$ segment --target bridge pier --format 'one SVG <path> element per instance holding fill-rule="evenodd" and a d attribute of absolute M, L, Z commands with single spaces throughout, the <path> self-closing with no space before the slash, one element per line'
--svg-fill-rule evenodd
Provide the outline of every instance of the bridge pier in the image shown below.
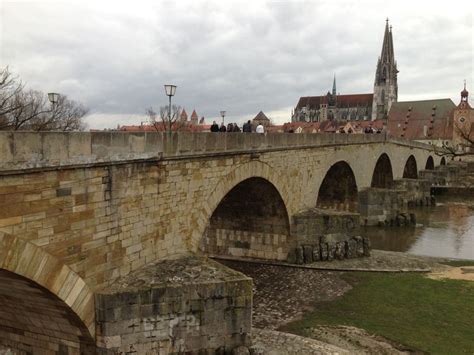
<path fill-rule="evenodd" d="M 296 247 L 289 252 L 287 260 L 290 263 L 302 264 L 328 260 L 351 258 L 366 256 L 370 256 L 370 245 L 369 241 L 358 236 L 358 230 L 360 223 L 360 215 L 356 213 L 316 208 L 312 208 L 299 213 L 293 216 L 293 235 L 296 242 Z"/>
<path fill-rule="evenodd" d="M 231 353 L 234 348 L 250 345 L 252 302 L 252 280 L 244 275 L 206 258 L 192 257 L 185 257 L 181 259 L 164 261 L 152 264 L 119 279 L 111 286 L 98 292 L 96 298 L 97 343 L 102 354 L 132 353 L 143 354 L 147 353 L 166 354 L 198 354 Z"/>
<path fill-rule="evenodd" d="M 368 188 L 359 192 L 359 210 L 361 217 L 361 224 L 365 226 L 403 226 L 414 225 L 416 222 L 416 216 L 412 213 L 408 213 L 403 198 L 400 198 L 401 195 L 406 195 L 408 191 L 404 190 L 383 188 Z"/>
<path fill-rule="evenodd" d="M 431 195 L 431 182 L 427 180 L 419 179 L 401 178 L 403 179 L 394 180 L 393 184 L 393 188 L 400 191 L 400 202 L 404 207 L 427 206 L 434 204 L 434 199 Z"/>

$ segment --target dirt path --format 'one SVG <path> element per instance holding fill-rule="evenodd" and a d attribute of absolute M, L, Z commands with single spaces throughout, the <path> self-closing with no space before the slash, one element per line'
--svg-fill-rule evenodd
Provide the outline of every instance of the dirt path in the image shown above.
<path fill-rule="evenodd" d="M 436 272 L 433 272 L 427 275 L 429 278 L 436 279 L 455 279 L 459 280 L 474 281 L 474 266 L 464 266 L 462 267 L 452 267 L 446 270 L 440 270 Z"/>

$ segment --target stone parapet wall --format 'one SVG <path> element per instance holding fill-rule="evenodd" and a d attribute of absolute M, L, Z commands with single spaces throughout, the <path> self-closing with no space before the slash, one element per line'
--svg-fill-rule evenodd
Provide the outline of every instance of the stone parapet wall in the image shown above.
<path fill-rule="evenodd" d="M 208 259 L 189 257 L 182 259 L 163 262 L 148 266 L 120 279 L 111 287 L 102 291 L 96 296 L 98 329 L 97 342 L 103 353 L 110 354 L 122 353 L 133 354 L 200 354 L 231 353 L 234 348 L 251 345 L 252 283 L 251 279 L 218 263 Z"/>
<path fill-rule="evenodd" d="M 231 133 L 222 134 L 210 133 L 191 133 L 183 132 L 170 134 L 154 132 L 0 132 L 0 171 L 91 164 L 109 162 L 122 162 L 132 160 L 151 160 L 199 155 L 239 153 L 240 152 L 257 152 L 326 146 L 392 142 L 394 144 L 431 151 L 434 147 L 425 144 L 390 138 L 380 134 L 366 135 L 326 134 L 253 134 Z"/>

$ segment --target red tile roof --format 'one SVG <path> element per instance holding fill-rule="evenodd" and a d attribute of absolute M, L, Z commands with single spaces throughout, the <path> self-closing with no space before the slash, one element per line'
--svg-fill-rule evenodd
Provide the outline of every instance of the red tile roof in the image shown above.
<path fill-rule="evenodd" d="M 446 139 L 452 139 L 453 135 L 453 111 L 456 107 L 451 99 L 441 99 L 437 100 L 429 100 L 419 101 L 399 102 L 393 103 L 388 115 L 387 128 L 388 134 L 398 137 L 415 140 Z"/>

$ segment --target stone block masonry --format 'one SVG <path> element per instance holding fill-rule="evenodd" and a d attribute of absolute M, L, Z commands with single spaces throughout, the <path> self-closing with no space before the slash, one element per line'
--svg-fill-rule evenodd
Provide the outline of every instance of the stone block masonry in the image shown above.
<path fill-rule="evenodd" d="M 242 274 L 206 258 L 187 257 L 177 260 L 169 260 L 153 264 L 116 281 L 113 286 L 103 290 L 96 295 L 97 343 L 104 353 L 149 354 L 198 354 L 231 353 L 233 349 L 243 346 L 250 346 L 252 303 L 252 280 Z"/>
<path fill-rule="evenodd" d="M 297 246 L 288 253 L 287 261 L 290 263 L 302 264 L 320 261 L 329 261 L 337 259 L 353 258 L 366 256 L 370 256 L 370 243 L 367 238 L 363 238 L 357 235 L 360 224 L 360 214 L 354 213 L 324 209 L 312 208 L 301 212 L 293 216 L 294 234 L 296 240 Z"/>
<path fill-rule="evenodd" d="M 363 226 L 411 226 L 416 224 L 416 218 L 414 214 L 407 212 L 407 205 L 410 200 L 408 191 L 404 190 L 377 188 L 368 188 L 359 192 L 359 210 L 361 217 L 361 222 Z M 414 196 L 413 200 L 417 200 Z"/>
<path fill-rule="evenodd" d="M 393 184 L 393 188 L 397 190 L 401 190 L 399 194 L 400 201 L 400 205 L 405 207 L 426 206 L 430 206 L 435 202 L 431 195 L 431 182 L 427 180 L 417 179 L 412 179 L 404 178 L 402 179 L 394 180 Z"/>

